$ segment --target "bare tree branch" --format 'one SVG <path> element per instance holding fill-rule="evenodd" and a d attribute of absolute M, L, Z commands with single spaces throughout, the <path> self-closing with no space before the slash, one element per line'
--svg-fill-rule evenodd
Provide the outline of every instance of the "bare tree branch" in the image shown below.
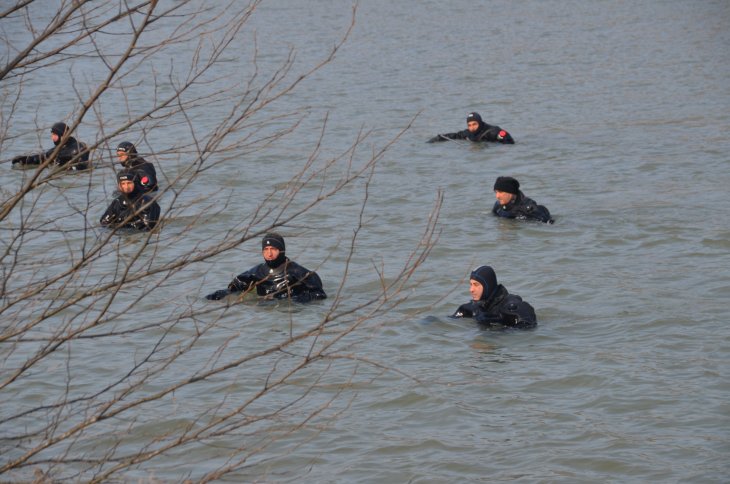
<path fill-rule="evenodd" d="M 368 267 L 359 254 L 361 241 L 372 220 L 367 211 L 378 165 L 414 121 L 372 147 L 373 133 L 364 125 L 344 147 L 328 147 L 329 116 L 325 113 L 309 150 L 296 155 L 296 167 L 287 181 L 256 188 L 257 198 L 241 210 L 239 197 L 216 188 L 201 192 L 196 189 L 223 170 L 240 170 L 240 158 L 274 149 L 309 120 L 307 107 L 280 110 L 278 101 L 290 100 L 302 83 L 333 61 L 355 26 L 356 7 L 340 38 L 317 60 L 301 67 L 294 49 L 285 50 L 277 67 L 263 66 L 256 36 L 248 44 L 252 58 L 232 74 L 221 67 L 238 55 L 244 32 L 261 2 L 140 1 L 98 2 L 62 0 L 56 12 L 42 18 L 38 1 L 19 1 L 0 12 L 0 22 L 25 22 L 29 33 L 25 43 L 4 38 L 9 54 L 0 68 L 2 153 L 34 134 L 40 145 L 48 121 L 24 118 L 21 107 L 35 94 L 32 77 L 69 72 L 69 90 L 77 102 L 65 121 L 71 132 L 92 125 L 98 134 L 89 143 L 94 169 L 73 175 L 53 163 L 54 152 L 38 166 L 18 172 L 18 189 L 0 188 L 0 363 L 0 475 L 3 479 L 41 482 L 67 479 L 95 482 L 130 480 L 137 469 L 153 471 L 165 461 L 199 448 L 217 448 L 215 462 L 199 472 L 183 470 L 172 479 L 219 480 L 268 458 L 277 446 L 295 450 L 347 413 L 360 386 L 388 374 L 418 384 L 419 379 L 392 365 L 361 355 L 360 346 L 375 337 L 391 311 L 408 300 L 409 289 L 418 286 L 417 273 L 439 238 L 438 215 L 444 197 L 438 192 L 420 238 L 396 268 L 371 261 L 372 293 L 352 300 L 347 289 L 355 267 Z M 220 304 L 206 304 L 200 296 L 212 262 L 231 257 L 248 242 L 272 230 L 308 231 L 311 214 L 352 197 L 351 227 L 343 227 L 336 246 L 344 257 L 338 281 L 330 281 L 330 297 L 303 318 L 299 308 L 284 300 L 271 315 L 283 325 L 274 336 L 262 337 L 244 325 L 230 325 L 267 303 L 247 292 Z M 153 231 L 136 234 L 98 228 L 99 206 L 108 200 L 103 177 L 117 170 L 108 155 L 120 135 L 148 146 L 155 160 L 165 160 L 163 188 L 152 197 L 163 206 L 162 221 Z M 153 149 L 156 132 L 175 129 L 185 133 L 179 143 Z M 94 61 L 94 80 L 74 72 L 72 63 Z M 211 219 L 230 216 L 229 229 L 209 232 Z M 200 111 L 215 108 L 216 118 L 201 122 Z M 241 342 L 260 337 L 254 350 Z M 34 124 L 18 134 L 13 126 Z M 96 370 L 93 380 L 82 374 Z M 318 267 L 331 263 L 325 256 Z"/>

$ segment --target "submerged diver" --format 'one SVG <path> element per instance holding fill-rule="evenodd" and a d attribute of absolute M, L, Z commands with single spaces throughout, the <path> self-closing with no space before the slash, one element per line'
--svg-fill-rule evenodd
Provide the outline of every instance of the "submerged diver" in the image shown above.
<path fill-rule="evenodd" d="M 468 129 L 452 133 L 438 134 L 427 141 L 430 143 L 451 140 L 469 140 L 475 142 L 497 142 L 505 144 L 513 144 L 516 143 L 509 133 L 498 126 L 485 123 L 477 112 L 472 112 L 467 115 L 466 121 Z"/>
<path fill-rule="evenodd" d="M 160 207 L 150 196 L 145 194 L 144 190 L 140 183 L 141 173 L 135 170 L 122 170 L 117 175 L 119 195 L 113 200 L 100 220 L 101 225 L 113 228 L 130 228 L 140 230 L 152 230 L 159 220 L 160 212 Z"/>
<path fill-rule="evenodd" d="M 117 157 L 123 166 L 128 169 L 135 169 L 141 172 L 140 183 L 145 192 L 153 192 L 158 190 L 156 171 L 153 164 L 140 157 L 134 144 L 128 141 L 123 141 L 118 146 L 116 150 Z"/>
<path fill-rule="evenodd" d="M 226 289 L 218 290 L 205 297 L 210 300 L 219 300 L 233 293 L 249 291 L 255 287 L 257 295 L 270 299 L 285 299 L 290 297 L 292 301 L 303 303 L 327 298 L 326 294 L 323 289 L 321 280 L 317 273 L 309 270 L 288 259 L 285 254 L 285 243 L 283 237 L 275 233 L 271 233 L 264 236 L 262 240 L 262 253 L 264 262 L 236 276 Z"/>
<path fill-rule="evenodd" d="M 64 136 L 69 133 L 69 128 L 64 122 L 56 122 L 51 129 L 51 138 L 55 147 L 45 152 L 31 155 L 23 155 L 17 156 L 12 159 L 12 165 L 39 165 L 50 159 L 52 163 L 58 166 L 64 166 L 67 170 L 77 171 L 89 169 L 89 151 L 85 143 L 77 141 L 73 136 L 68 136 L 62 146 L 58 147 Z M 55 156 L 52 155 L 58 150 Z"/>
<path fill-rule="evenodd" d="M 521 329 L 528 329 L 537 326 L 537 319 L 533 307 L 517 295 L 509 293 L 505 287 L 498 283 L 494 270 L 488 266 L 481 266 L 473 271 L 470 275 L 470 291 L 473 301 L 461 305 L 451 317 L 458 318 L 474 318 L 478 323 L 486 325 L 499 325 Z"/>
<path fill-rule="evenodd" d="M 498 177 L 495 182 L 494 189 L 496 201 L 491 212 L 500 217 L 528 220 L 536 220 L 550 224 L 554 223 L 549 211 L 545 206 L 539 205 L 533 200 L 527 197 L 519 190 L 520 184 L 515 178 L 509 177 Z"/>

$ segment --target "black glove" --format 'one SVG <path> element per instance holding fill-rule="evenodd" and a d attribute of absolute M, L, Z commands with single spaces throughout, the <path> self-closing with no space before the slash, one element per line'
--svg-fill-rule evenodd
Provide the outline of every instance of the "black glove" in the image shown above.
<path fill-rule="evenodd" d="M 431 138 L 426 142 L 431 143 L 442 141 L 442 139 L 441 135 L 437 135 Z"/>
<path fill-rule="evenodd" d="M 219 300 L 229 295 L 230 291 L 227 289 L 222 289 L 214 292 L 206 296 L 206 299 L 211 300 Z"/>
<path fill-rule="evenodd" d="M 29 158 L 25 155 L 21 155 L 14 157 L 12 160 L 12 165 L 19 164 L 17 163 L 24 164 L 27 162 L 27 158 Z"/>

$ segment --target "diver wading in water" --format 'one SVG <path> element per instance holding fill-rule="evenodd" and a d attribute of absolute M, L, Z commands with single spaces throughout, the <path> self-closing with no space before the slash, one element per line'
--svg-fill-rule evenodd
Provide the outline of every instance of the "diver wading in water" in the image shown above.
<path fill-rule="evenodd" d="M 60 145 L 65 135 L 69 134 L 69 128 L 64 122 L 56 122 L 51 129 L 51 139 L 54 144 L 54 148 L 42 153 L 16 156 L 12 160 L 12 165 L 29 166 L 36 166 L 45 162 L 50 159 L 53 164 L 57 166 L 62 166 L 68 170 L 75 171 L 87 170 L 90 166 L 88 162 L 89 160 L 89 151 L 86 144 L 78 141 L 72 136 L 67 136 L 62 145 Z"/>
<path fill-rule="evenodd" d="M 490 125 L 484 122 L 481 116 L 476 112 L 472 112 L 467 115 L 466 121 L 467 123 L 467 129 L 452 133 L 438 134 L 434 137 L 428 140 L 429 143 L 451 140 L 468 140 L 474 142 L 494 142 L 506 144 L 514 144 L 515 142 L 511 135 L 507 131 L 496 125 Z"/>
<path fill-rule="evenodd" d="M 100 220 L 101 225 L 112 228 L 127 228 L 139 230 L 151 230 L 156 226 L 160 215 L 160 207 L 150 196 L 146 195 L 140 181 L 140 172 L 133 170 L 124 170 L 117 173 L 118 188 L 120 193 L 111 203 Z"/>
<path fill-rule="evenodd" d="M 516 294 L 510 294 L 504 286 L 498 283 L 494 270 L 489 266 L 481 266 L 470 273 L 470 293 L 472 297 L 471 301 L 460 306 L 451 317 L 458 318 L 473 318 L 478 323 L 488 326 L 499 326 L 522 329 L 529 329 L 537 326 L 537 319 L 533 307 Z"/>
<path fill-rule="evenodd" d="M 158 190 L 158 185 L 156 171 L 153 164 L 140 157 L 134 144 L 125 140 L 119 144 L 116 150 L 117 157 L 125 169 L 132 169 L 140 171 L 140 184 L 143 188 L 145 192 L 154 192 Z"/>
<path fill-rule="evenodd" d="M 520 184 L 515 178 L 509 177 L 498 177 L 495 182 L 494 189 L 496 201 L 492 209 L 493 214 L 500 217 L 524 220 L 536 220 L 544 223 L 553 224 L 554 220 L 552 219 L 549 211 L 545 206 L 537 204 L 533 199 L 527 197 L 519 190 Z"/>
<path fill-rule="evenodd" d="M 290 299 L 296 302 L 304 303 L 316 300 L 325 299 L 327 296 L 323 289 L 321 280 L 317 273 L 307 269 L 286 257 L 284 237 L 273 232 L 264 236 L 262 240 L 262 253 L 264 262 L 236 276 L 227 288 L 216 291 L 205 297 L 210 300 L 219 300 L 231 294 L 250 291 L 255 289 L 257 295 L 267 299 Z"/>

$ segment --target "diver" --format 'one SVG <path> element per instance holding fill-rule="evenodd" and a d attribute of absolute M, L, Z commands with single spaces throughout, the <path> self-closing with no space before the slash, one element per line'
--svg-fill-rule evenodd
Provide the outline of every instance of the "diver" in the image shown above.
<path fill-rule="evenodd" d="M 473 318 L 482 325 L 493 327 L 506 327 L 522 329 L 534 328 L 537 324 L 537 319 L 533 307 L 519 296 L 514 294 L 510 294 L 504 286 L 498 283 L 494 270 L 488 266 L 481 266 L 470 273 L 470 292 L 473 300 L 461 305 L 451 317 L 456 318 Z"/>
<path fill-rule="evenodd" d="M 89 162 L 89 151 L 86 144 L 78 141 L 73 137 L 69 135 L 69 128 L 64 122 L 56 122 L 51 129 L 51 138 L 55 147 L 45 152 L 31 155 L 23 155 L 17 156 L 12 159 L 12 165 L 39 165 L 50 159 L 52 163 L 58 166 L 62 166 L 69 170 L 76 171 L 86 170 L 90 167 Z M 62 140 L 66 137 L 64 142 L 59 149 L 58 147 Z"/>
<path fill-rule="evenodd" d="M 554 223 L 549 211 L 545 206 L 539 205 L 533 200 L 527 197 L 519 190 L 520 184 L 515 178 L 509 177 L 498 177 L 494 184 L 494 189 L 496 201 L 491 212 L 500 217 L 511 218 L 525 220 L 536 220 L 550 224 Z"/>
<path fill-rule="evenodd" d="M 154 199 L 145 193 L 140 183 L 140 179 L 143 173 L 136 170 L 122 170 L 117 175 L 119 195 L 112 201 L 100 220 L 101 225 L 113 228 L 129 228 L 139 230 L 152 230 L 156 225 L 160 216 L 160 207 Z"/>
<path fill-rule="evenodd" d="M 156 171 L 153 164 L 140 157 L 134 144 L 128 141 L 123 141 L 118 146 L 116 150 L 117 157 L 125 169 L 135 169 L 141 172 L 140 183 L 145 192 L 154 192 L 158 190 Z"/>
<path fill-rule="evenodd" d="M 264 262 L 236 276 L 226 289 L 218 290 L 205 297 L 210 300 L 220 300 L 230 294 L 255 290 L 257 295 L 266 299 L 284 299 L 289 298 L 296 302 L 304 303 L 316 300 L 325 299 L 327 296 L 323 289 L 321 280 L 317 273 L 307 269 L 286 257 L 284 237 L 275 233 L 268 233 L 262 240 L 262 253 Z"/>
<path fill-rule="evenodd" d="M 488 124 L 482 120 L 481 116 L 476 112 L 472 112 L 467 115 L 466 121 L 468 129 L 452 133 L 438 134 L 427 141 L 430 143 L 451 140 L 469 140 L 473 142 L 496 142 L 506 144 L 515 144 L 513 137 L 509 133 L 498 126 Z"/>

